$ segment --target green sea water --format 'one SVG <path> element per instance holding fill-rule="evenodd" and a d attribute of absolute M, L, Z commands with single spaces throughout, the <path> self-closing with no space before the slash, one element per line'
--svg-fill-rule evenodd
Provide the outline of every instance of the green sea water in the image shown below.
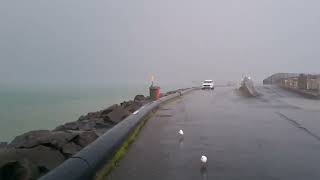
<path fill-rule="evenodd" d="M 100 110 L 116 103 L 119 103 L 125 100 L 133 99 L 136 94 L 148 95 L 148 86 L 144 85 L 135 87 L 131 86 L 116 86 L 100 88 L 30 88 L 4 88 L 0 89 L 0 141 L 11 141 L 16 136 L 28 131 L 38 129 L 53 129 L 57 126 L 66 122 L 77 120 L 80 116 L 90 112 Z"/>

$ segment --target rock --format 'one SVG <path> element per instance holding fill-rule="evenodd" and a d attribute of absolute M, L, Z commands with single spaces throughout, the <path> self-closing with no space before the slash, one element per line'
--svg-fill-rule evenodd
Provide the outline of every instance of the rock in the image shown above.
<path fill-rule="evenodd" d="M 97 132 L 91 131 L 83 131 L 85 132 L 81 132 L 77 138 L 75 142 L 82 147 L 84 147 L 88 145 L 94 141 L 99 137 L 96 133 Z"/>
<path fill-rule="evenodd" d="M 71 122 L 64 124 L 64 127 L 67 129 L 74 130 L 76 130 L 80 127 L 78 127 L 78 123 L 76 122 Z"/>
<path fill-rule="evenodd" d="M 119 108 L 119 105 L 117 104 L 115 104 L 111 106 L 106 109 L 102 110 L 103 111 L 91 112 L 84 116 L 79 117 L 78 121 L 84 121 L 94 119 L 107 117 L 105 116 L 107 115 L 113 111 L 114 109 Z"/>
<path fill-rule="evenodd" d="M 58 127 L 53 130 L 55 131 L 74 131 L 78 130 L 83 131 L 89 131 L 93 130 L 97 128 L 110 128 L 113 126 L 112 123 L 107 115 L 105 115 L 99 118 L 87 119 L 80 121 L 73 122 L 67 123 L 64 125 L 58 126 Z"/>
<path fill-rule="evenodd" d="M 71 156 L 75 154 L 81 150 L 82 148 L 82 147 L 73 142 L 72 142 L 65 144 L 62 148 L 62 152 L 68 156 Z"/>
<path fill-rule="evenodd" d="M 79 121 L 85 120 L 87 118 L 85 117 L 87 116 L 83 115 L 79 117 L 78 120 Z"/>
<path fill-rule="evenodd" d="M 176 93 L 178 91 L 170 91 L 166 93 L 166 95 L 170 95 Z"/>
<path fill-rule="evenodd" d="M 109 119 L 105 120 L 101 118 L 97 119 L 94 120 L 96 125 L 95 128 L 97 129 L 104 128 L 108 128 L 108 129 L 113 127 L 112 123 L 111 125 Z"/>
<path fill-rule="evenodd" d="M 85 125 L 85 124 L 89 122 L 91 120 L 85 119 L 85 120 L 79 121 L 69 122 L 63 125 L 59 126 L 53 130 L 55 131 L 59 131 L 78 130 L 80 129 L 80 125 L 82 129 Z"/>
<path fill-rule="evenodd" d="M 134 99 L 134 102 L 140 102 L 140 103 L 144 101 L 145 101 L 145 96 L 143 95 L 136 95 Z"/>
<path fill-rule="evenodd" d="M 110 119 L 107 119 L 113 123 L 117 124 L 118 123 L 131 114 L 129 111 L 121 107 L 118 107 L 116 108 L 106 116 Z"/>
<path fill-rule="evenodd" d="M 40 145 L 49 145 L 59 149 L 65 144 L 75 138 L 78 134 L 69 132 L 57 131 L 49 132 L 51 131 L 43 130 L 39 130 L 35 131 L 31 131 L 16 137 L 10 144 L 12 146 L 16 148 L 31 148 Z"/>
<path fill-rule="evenodd" d="M 68 142 L 72 141 L 74 138 L 78 136 L 78 133 L 65 132 L 59 131 L 61 132 L 52 132 L 50 137 L 49 135 L 48 139 L 49 143 L 56 147 L 56 148 L 61 149 L 62 146 Z"/>
<path fill-rule="evenodd" d="M 100 111 L 96 111 L 98 112 L 91 112 L 84 116 L 80 116 L 78 119 L 78 121 L 81 121 L 88 120 L 101 117 L 102 113 L 101 115 L 102 112 Z"/>
<path fill-rule="evenodd" d="M 59 126 L 54 129 L 54 131 L 62 131 L 73 130 L 77 130 L 79 129 L 78 122 L 76 121 L 74 122 L 70 122 L 66 123 L 63 125 Z"/>
<path fill-rule="evenodd" d="M 65 157 L 58 151 L 54 149 L 44 146 L 41 145 L 31 149 L 19 149 L 18 152 L 19 153 L 21 154 L 21 157 L 29 159 L 33 162 L 39 167 L 43 167 L 49 170 L 50 170 L 54 168 L 60 164 L 65 160 Z"/>
<path fill-rule="evenodd" d="M 94 121 L 90 120 L 89 122 L 78 122 L 78 126 L 79 128 L 78 127 L 79 130 L 88 131 L 95 129 L 96 123 Z"/>
<path fill-rule="evenodd" d="M 121 107 L 125 108 L 135 103 L 133 102 L 135 101 L 125 101 L 120 104 Z"/>
<path fill-rule="evenodd" d="M 35 179 L 40 176 L 40 174 L 39 170 L 35 165 L 35 164 L 26 159 L 23 159 L 19 161 L 9 162 L 2 167 L 0 167 L 0 179 L 9 180 L 24 180 Z"/>
<path fill-rule="evenodd" d="M 117 104 L 115 104 L 111 106 L 106 109 L 101 111 L 102 116 L 103 115 L 106 115 L 118 108 L 119 108 L 119 105 Z"/>
<path fill-rule="evenodd" d="M 44 136 L 45 137 L 47 137 L 50 133 L 50 131 L 48 130 L 34 130 L 36 131 L 31 131 L 23 134 L 14 138 L 14 140 L 10 143 L 13 147 L 20 148 L 30 148 L 38 145 L 43 143 Z"/>
<path fill-rule="evenodd" d="M 101 136 L 109 130 L 111 128 L 102 128 L 94 130 L 95 133 L 100 137 Z"/>
<path fill-rule="evenodd" d="M 143 101 L 137 101 L 139 100 L 134 101 L 130 101 L 121 103 L 121 107 L 132 113 L 139 109 L 143 104 L 145 101 L 145 97 Z M 138 97 L 137 99 L 139 99 Z"/>
<path fill-rule="evenodd" d="M 91 112 L 87 114 L 87 119 L 99 118 L 101 116 L 101 112 L 97 111 L 99 112 Z"/>
<path fill-rule="evenodd" d="M 58 151 L 41 145 L 30 149 L 24 149 L 6 148 L 0 150 L 0 179 L 37 179 L 41 175 L 56 167 L 64 161 L 65 157 Z"/>
<path fill-rule="evenodd" d="M 60 125 L 58 126 L 54 129 L 51 131 L 66 131 L 67 130 L 64 125 Z"/>
<path fill-rule="evenodd" d="M 136 111 L 137 110 L 142 107 L 143 104 L 139 103 L 134 103 L 129 106 L 125 107 L 126 110 L 132 113 Z"/>

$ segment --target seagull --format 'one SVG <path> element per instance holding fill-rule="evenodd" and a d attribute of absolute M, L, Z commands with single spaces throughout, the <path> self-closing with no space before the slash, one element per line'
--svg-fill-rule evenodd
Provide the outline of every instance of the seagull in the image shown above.
<path fill-rule="evenodd" d="M 181 129 L 178 133 L 180 135 L 184 135 L 184 133 Z"/>
<path fill-rule="evenodd" d="M 207 158 L 206 156 L 202 155 L 201 160 L 202 163 L 205 164 L 206 164 L 208 159 Z"/>

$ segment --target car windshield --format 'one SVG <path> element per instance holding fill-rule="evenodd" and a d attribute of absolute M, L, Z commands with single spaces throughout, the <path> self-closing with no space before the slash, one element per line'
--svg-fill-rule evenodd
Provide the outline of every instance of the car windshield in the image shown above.
<path fill-rule="evenodd" d="M 121 180 L 133 179 L 178 180 L 227 180 L 231 179 L 250 180 L 320 180 L 320 50 L 320 4 L 320 0 L 172 0 L 166 1 L 152 0 L 0 0 L 0 180 L 28 180 L 32 179 L 53 180 L 67 179 L 76 180 L 82 179 Z"/>

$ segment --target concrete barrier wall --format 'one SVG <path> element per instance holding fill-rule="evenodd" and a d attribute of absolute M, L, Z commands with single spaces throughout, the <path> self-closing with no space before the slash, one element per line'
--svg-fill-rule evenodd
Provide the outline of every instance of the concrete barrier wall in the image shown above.
<path fill-rule="evenodd" d="M 161 104 L 166 102 L 177 97 L 181 96 L 194 90 L 194 88 L 184 90 L 164 97 L 156 101 L 150 103 L 144 106 L 108 131 L 106 133 L 91 144 L 83 149 L 78 153 L 64 162 L 64 163 L 59 166 L 51 171 L 39 180 L 52 180 L 65 179 L 72 180 L 89 179 L 93 179 L 96 173 L 108 163 L 112 159 L 114 155 L 128 137 L 139 125 L 144 118 L 154 110 L 158 108 Z"/>

